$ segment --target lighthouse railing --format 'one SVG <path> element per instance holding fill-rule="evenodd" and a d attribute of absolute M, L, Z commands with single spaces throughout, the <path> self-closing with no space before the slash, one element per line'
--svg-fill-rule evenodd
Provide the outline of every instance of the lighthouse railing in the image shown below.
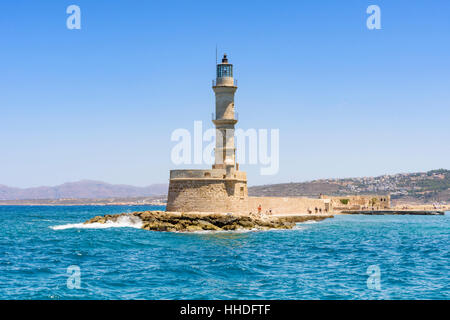
<path fill-rule="evenodd" d="M 235 120 L 239 120 L 239 113 L 237 112 L 234 113 L 234 118 Z M 211 113 L 211 120 L 216 120 L 216 115 L 215 113 Z"/>
<path fill-rule="evenodd" d="M 238 82 L 237 79 L 233 79 L 233 86 L 237 86 L 236 87 L 238 86 Z M 214 78 L 212 81 L 212 86 L 215 87 L 217 83 L 217 82 Z"/>

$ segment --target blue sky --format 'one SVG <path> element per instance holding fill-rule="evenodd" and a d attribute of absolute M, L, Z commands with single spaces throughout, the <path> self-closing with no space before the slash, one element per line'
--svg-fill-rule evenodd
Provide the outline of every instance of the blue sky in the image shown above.
<path fill-rule="evenodd" d="M 168 182 L 169 170 L 179 168 L 170 161 L 170 152 L 175 143 L 170 141 L 171 132 L 178 128 L 193 129 L 193 120 L 202 120 L 211 127 L 211 114 L 214 110 L 214 96 L 210 86 L 214 77 L 215 47 L 229 55 L 239 82 L 236 100 L 240 128 L 280 128 L 280 170 L 276 176 L 260 176 L 258 166 L 245 165 L 240 168 L 248 172 L 249 185 L 308 180 L 331 177 L 367 176 L 450 167 L 450 3 L 446 1 L 107 1 L 9 1 L 0 2 L 0 184 L 21 187 L 56 184 L 83 179 L 138 185 Z M 81 30 L 68 30 L 66 9 L 71 3 L 81 7 Z M 368 30 L 366 9 L 371 3 L 381 7 L 381 30 Z"/>

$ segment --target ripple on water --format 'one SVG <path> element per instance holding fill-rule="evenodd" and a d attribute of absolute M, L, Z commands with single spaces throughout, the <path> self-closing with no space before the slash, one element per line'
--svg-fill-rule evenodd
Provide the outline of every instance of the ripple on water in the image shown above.
<path fill-rule="evenodd" d="M 152 207 L 0 207 L 0 226 L 3 231 L 0 237 L 0 286 L 0 299 L 246 299 L 449 299 L 450 216 L 340 216 L 319 222 L 298 224 L 293 230 L 238 232 L 174 233 L 151 232 L 123 225 L 100 229 L 86 229 L 79 225 L 84 221 L 98 215 L 147 210 Z M 78 265 L 81 270 L 81 290 L 67 289 L 67 266 Z M 381 290 L 367 289 L 367 268 L 372 264 L 381 269 Z"/>

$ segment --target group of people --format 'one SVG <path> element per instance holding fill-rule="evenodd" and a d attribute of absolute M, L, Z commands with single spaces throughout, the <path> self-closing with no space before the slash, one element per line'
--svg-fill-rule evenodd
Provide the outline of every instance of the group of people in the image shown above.
<path fill-rule="evenodd" d="M 272 215 L 272 209 L 266 210 L 264 214 L 262 212 L 262 208 L 261 204 L 259 204 L 257 210 L 257 212 L 259 216 L 268 215 Z"/>

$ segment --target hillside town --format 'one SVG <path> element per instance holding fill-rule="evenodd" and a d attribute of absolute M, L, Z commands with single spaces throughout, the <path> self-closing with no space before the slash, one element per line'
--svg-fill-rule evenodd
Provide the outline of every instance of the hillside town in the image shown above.
<path fill-rule="evenodd" d="M 418 173 L 403 173 L 392 175 L 386 175 L 375 177 L 362 177 L 338 179 L 323 179 L 299 183 L 278 184 L 261 186 L 250 187 L 248 192 L 254 195 L 291 196 L 298 195 L 313 196 L 317 196 L 323 193 L 334 195 L 343 195 L 356 194 L 356 195 L 381 193 L 382 194 L 390 194 L 393 201 L 397 203 L 416 203 L 441 204 L 450 203 L 450 170 L 442 169 Z"/>

